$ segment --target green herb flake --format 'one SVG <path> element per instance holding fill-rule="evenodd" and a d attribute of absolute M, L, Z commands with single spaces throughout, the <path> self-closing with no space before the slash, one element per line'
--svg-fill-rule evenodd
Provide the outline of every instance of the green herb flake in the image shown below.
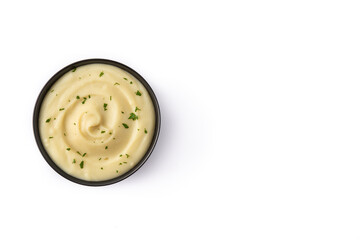
<path fill-rule="evenodd" d="M 103 167 L 101 167 L 101 170 L 103 170 Z"/>
<path fill-rule="evenodd" d="M 105 150 L 108 149 L 108 145 L 107 147 L 106 145 Z"/>
<path fill-rule="evenodd" d="M 104 103 L 103 107 L 105 112 L 106 110 L 107 112 L 107 108 L 108 104 L 106 103 Z"/>
<path fill-rule="evenodd" d="M 119 157 L 122 157 L 124 155 L 120 154 Z"/>
<path fill-rule="evenodd" d="M 109 135 L 112 135 L 112 132 L 109 132 Z"/>
<path fill-rule="evenodd" d="M 76 159 L 73 159 L 73 162 L 71 163 L 75 164 L 76 163 Z"/>
<path fill-rule="evenodd" d="M 118 173 L 118 170 L 116 170 L 116 173 Z"/>
<path fill-rule="evenodd" d="M 82 104 L 84 104 L 86 102 L 87 98 L 85 97 L 83 97 L 84 101 L 83 99 Z"/>
<path fill-rule="evenodd" d="M 128 159 L 130 156 L 129 154 L 125 154 Z"/>
<path fill-rule="evenodd" d="M 122 124 L 126 129 L 130 127 L 126 124 L 124 123 L 123 123 Z"/>
<path fill-rule="evenodd" d="M 98 160 L 100 161 L 102 159 L 101 156 Z"/>
<path fill-rule="evenodd" d="M 138 132 L 140 129 L 137 129 Z"/>
<path fill-rule="evenodd" d="M 103 70 L 99 75 L 99 77 L 102 77 L 104 74 Z"/>
<path fill-rule="evenodd" d="M 101 131 L 101 134 L 105 133 L 105 131 Z"/>
<path fill-rule="evenodd" d="M 61 111 L 65 110 L 65 108 L 60 108 L 59 111 Z"/>
<path fill-rule="evenodd" d="M 76 96 L 76 99 L 80 99 L 80 96 Z"/>
<path fill-rule="evenodd" d="M 130 84 L 133 84 L 132 80 L 131 82 L 130 80 Z"/>
<path fill-rule="evenodd" d="M 51 118 L 50 118 L 46 120 L 46 123 L 49 123 L 51 120 Z"/>
<path fill-rule="evenodd" d="M 81 157 L 83 155 L 78 151 L 77 150 L 77 155 L 78 153 Z"/>
<path fill-rule="evenodd" d="M 76 67 L 71 71 L 74 72 L 77 70 L 77 67 Z"/>
<path fill-rule="evenodd" d="M 127 162 L 122 162 L 125 164 L 127 164 Z"/>
<path fill-rule="evenodd" d="M 137 89 L 136 95 L 141 96 L 142 95 L 140 91 L 138 90 Z"/>
<path fill-rule="evenodd" d="M 72 149 L 70 148 L 66 148 L 67 151 L 70 151 Z"/>
<path fill-rule="evenodd" d="M 134 113 L 130 113 L 130 115 L 128 119 L 132 119 L 134 121 L 138 119 L 138 116 L 135 114 Z"/>
<path fill-rule="evenodd" d="M 85 157 L 87 153 L 85 153 L 81 156 L 84 157 Z"/>
<path fill-rule="evenodd" d="M 119 164 L 120 165 L 122 165 L 121 161 Z"/>
<path fill-rule="evenodd" d="M 83 169 L 84 165 L 84 161 L 80 161 L 82 162 L 79 164 L 81 169 Z"/>
<path fill-rule="evenodd" d="M 91 97 L 89 94 L 88 96 L 89 100 Z"/>
<path fill-rule="evenodd" d="M 110 102 L 112 100 L 112 96 L 110 96 Z"/>
<path fill-rule="evenodd" d="M 128 79 L 124 77 L 123 79 L 127 81 Z"/>
<path fill-rule="evenodd" d="M 125 114 L 123 113 L 125 112 L 121 111 L 122 114 Z"/>
<path fill-rule="evenodd" d="M 65 132 L 64 135 L 65 136 L 67 136 Z"/>
<path fill-rule="evenodd" d="M 50 92 L 52 92 L 50 93 L 54 92 L 54 90 L 53 88 Z"/>
<path fill-rule="evenodd" d="M 145 135 L 146 134 L 148 133 L 148 132 L 146 128 L 144 130 Z"/>
<path fill-rule="evenodd" d="M 49 139 L 52 139 L 53 137 L 54 136 L 50 136 Z"/>
<path fill-rule="evenodd" d="M 140 112 L 141 108 L 140 110 L 137 106 L 135 109 L 135 113 L 136 112 L 139 110 Z"/>
<path fill-rule="evenodd" d="M 75 121 L 74 124 L 75 125 L 76 125 Z"/>
<path fill-rule="evenodd" d="M 115 82 L 114 85 L 121 85 L 117 82 Z"/>

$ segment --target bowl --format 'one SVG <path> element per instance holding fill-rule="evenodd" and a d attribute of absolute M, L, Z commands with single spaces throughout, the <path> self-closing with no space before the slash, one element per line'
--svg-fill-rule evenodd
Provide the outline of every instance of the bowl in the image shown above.
<path fill-rule="evenodd" d="M 58 71 L 45 85 L 42 89 L 37 99 L 34 110 L 33 117 L 33 127 L 36 143 L 42 155 L 48 164 L 59 174 L 63 177 L 73 182 L 88 186 L 103 186 L 113 184 L 123 180 L 135 173 L 147 160 L 150 156 L 156 145 L 160 132 L 161 118 L 159 104 L 153 90 L 144 78 L 134 70 L 123 64 L 112 60 L 104 59 L 86 59 L 71 64 Z M 117 67 L 133 75 L 145 87 L 149 94 L 153 104 L 155 113 L 155 123 L 154 134 L 149 147 L 144 155 L 137 164 L 128 171 L 123 174 L 111 179 L 99 181 L 90 181 L 77 178 L 67 173 L 55 164 L 47 152 L 41 140 L 39 128 L 39 116 L 42 103 L 48 91 L 51 89 L 52 85 L 66 73 L 78 67 L 89 64 L 105 64 Z"/>

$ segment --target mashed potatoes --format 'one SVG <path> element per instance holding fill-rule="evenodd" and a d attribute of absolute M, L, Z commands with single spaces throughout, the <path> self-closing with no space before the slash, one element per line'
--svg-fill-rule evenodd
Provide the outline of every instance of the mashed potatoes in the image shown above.
<path fill-rule="evenodd" d="M 147 151 L 152 140 L 155 124 L 155 115 L 153 103 L 145 87 L 133 76 L 127 72 L 114 66 L 103 64 L 90 64 L 76 68 L 62 76 L 52 87 L 45 97 L 40 110 L 39 125 L 41 139 L 45 149 L 56 165 L 69 174 L 77 178 L 90 181 L 98 181 L 112 179 L 128 171 L 138 163 Z"/>

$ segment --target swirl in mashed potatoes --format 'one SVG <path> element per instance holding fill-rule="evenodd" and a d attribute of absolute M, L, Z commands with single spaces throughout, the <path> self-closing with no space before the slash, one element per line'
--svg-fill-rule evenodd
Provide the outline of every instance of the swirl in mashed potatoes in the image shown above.
<path fill-rule="evenodd" d="M 47 152 L 57 166 L 67 173 L 77 178 L 89 181 L 99 181 L 111 179 L 126 173 L 140 161 L 148 149 L 152 140 L 155 124 L 155 113 L 153 103 L 145 87 L 131 74 L 117 67 L 105 64 L 90 64 L 76 68 L 65 74 L 53 84 L 52 88 L 46 95 L 43 101 L 40 112 L 39 125 L 41 140 Z"/>

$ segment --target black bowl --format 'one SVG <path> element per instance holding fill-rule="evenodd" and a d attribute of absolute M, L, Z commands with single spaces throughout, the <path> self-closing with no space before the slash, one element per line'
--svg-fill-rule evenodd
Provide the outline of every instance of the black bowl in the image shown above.
<path fill-rule="evenodd" d="M 159 104 L 155 95 L 149 84 L 148 84 L 144 78 L 135 71 L 129 67 L 125 65 L 111 60 L 103 59 L 88 59 L 73 63 L 65 67 L 56 73 L 45 85 L 41 91 L 37 99 L 34 110 L 33 121 L 33 128 L 36 142 L 38 146 L 41 153 L 49 165 L 59 174 L 65 178 L 73 182 L 84 185 L 91 186 L 102 186 L 112 184 L 124 180 L 135 172 L 144 164 L 151 154 L 156 144 L 160 131 L 160 127 L 161 121 Z M 108 180 L 98 181 L 88 181 L 77 178 L 68 174 L 56 165 L 48 154 L 44 147 L 40 137 L 39 128 L 39 115 L 41 106 L 44 98 L 46 94 L 50 89 L 54 83 L 66 73 L 77 67 L 95 63 L 112 65 L 128 72 L 141 82 L 148 92 L 152 100 L 155 112 L 155 131 L 150 145 L 147 151 L 141 160 L 132 168 L 127 172 L 117 177 Z"/>

